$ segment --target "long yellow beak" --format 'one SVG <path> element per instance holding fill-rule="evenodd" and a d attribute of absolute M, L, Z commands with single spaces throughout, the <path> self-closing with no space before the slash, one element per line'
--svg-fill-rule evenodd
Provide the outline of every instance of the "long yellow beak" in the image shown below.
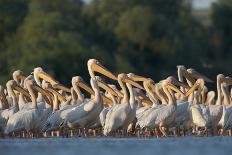
<path fill-rule="evenodd" d="M 148 80 L 147 79 L 147 78 L 133 74 L 130 78 L 134 81 L 139 82 Z"/>
<path fill-rule="evenodd" d="M 52 93 L 56 94 L 58 97 L 62 102 L 66 102 L 66 98 L 57 91 L 53 89 L 48 87 L 48 88 L 45 89 Z"/>
<path fill-rule="evenodd" d="M 15 85 L 16 86 L 13 86 L 16 91 L 17 89 L 17 91 L 22 93 L 23 95 L 29 98 L 31 97 L 27 90 L 26 90 L 19 86 Z"/>
<path fill-rule="evenodd" d="M 94 71 L 100 73 L 114 80 L 117 80 L 117 77 L 107 69 L 103 66 L 99 64 L 92 64 L 91 68 L 93 72 Z"/>
<path fill-rule="evenodd" d="M 144 88 L 136 82 L 128 78 L 125 78 L 123 81 L 132 85 L 140 89 L 144 90 Z"/>
<path fill-rule="evenodd" d="M 145 94 L 141 93 L 137 93 L 137 95 L 141 98 L 142 102 L 146 103 L 148 105 L 152 105 L 153 104 L 149 98 L 149 96 L 148 98 Z"/>
<path fill-rule="evenodd" d="M 185 96 L 186 95 L 175 86 L 170 84 L 167 84 L 165 87 L 174 91 L 177 93 L 181 94 L 181 95 Z"/>
<path fill-rule="evenodd" d="M 107 97 L 106 96 L 102 96 L 103 98 L 103 102 L 109 105 L 113 106 L 113 101 Z"/>
<path fill-rule="evenodd" d="M 118 90 L 115 90 L 114 88 L 114 90 L 117 94 L 118 97 L 123 97 L 124 96 L 123 93 Z"/>
<path fill-rule="evenodd" d="M 81 88 L 85 90 L 87 92 L 92 95 L 94 95 L 94 92 L 85 82 L 81 81 L 83 82 L 78 82 L 77 85 Z"/>
<path fill-rule="evenodd" d="M 44 72 L 39 72 L 41 73 L 37 73 L 37 76 L 42 79 L 50 83 L 51 83 L 52 86 L 60 83 L 57 81 L 49 75 L 48 74 Z"/>
<path fill-rule="evenodd" d="M 59 89 L 69 93 L 71 93 L 71 90 L 70 89 L 66 87 L 61 84 L 55 84 L 53 86 L 55 89 Z"/>
<path fill-rule="evenodd" d="M 83 81 L 79 82 L 76 84 L 81 88 L 83 89 L 90 94 L 93 95 L 95 94 L 93 90 Z M 113 105 L 113 101 L 110 99 L 104 96 L 103 97 L 103 102 L 109 104 L 109 105 Z"/>
<path fill-rule="evenodd" d="M 193 93 L 193 92 L 201 86 L 200 83 L 195 83 L 194 86 L 191 87 L 185 95 L 186 97 Z"/>
<path fill-rule="evenodd" d="M 115 96 L 118 96 L 118 94 L 110 87 L 104 82 L 102 81 L 98 81 L 98 86 L 101 87 L 101 88 Z"/>
<path fill-rule="evenodd" d="M 44 99 L 47 103 L 50 103 L 50 101 L 47 96 L 51 97 L 50 96 L 50 94 L 45 90 L 39 86 L 35 84 L 34 83 L 32 87 L 34 88 L 34 89 L 42 94 Z"/>
<path fill-rule="evenodd" d="M 196 79 L 199 79 L 200 78 L 207 82 L 213 83 L 212 82 L 214 81 L 210 79 L 206 76 L 200 73 L 193 69 L 188 69 L 188 71 L 191 75 L 193 77 Z"/>

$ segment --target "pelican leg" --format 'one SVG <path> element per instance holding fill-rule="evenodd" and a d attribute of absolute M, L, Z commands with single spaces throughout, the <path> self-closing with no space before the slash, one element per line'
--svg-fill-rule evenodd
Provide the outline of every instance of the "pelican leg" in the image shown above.
<path fill-rule="evenodd" d="M 173 133 L 175 137 L 178 137 L 179 135 L 176 127 L 173 127 Z"/>
<path fill-rule="evenodd" d="M 52 137 L 54 137 L 54 131 L 52 131 L 51 134 Z"/>
<path fill-rule="evenodd" d="M 168 137 L 166 130 L 166 128 L 161 126 L 159 128 L 161 132 L 163 137 L 166 138 Z"/>
<path fill-rule="evenodd" d="M 60 137 L 60 131 L 58 129 L 56 132 L 56 136 L 59 137 Z"/>
<path fill-rule="evenodd" d="M 231 138 L 232 132 L 231 134 L 231 129 L 228 130 L 228 134 Z"/>
<path fill-rule="evenodd" d="M 93 136 L 96 137 L 96 130 L 93 130 Z"/>
<path fill-rule="evenodd" d="M 73 137 L 74 135 L 72 128 L 70 131 L 70 137 Z"/>

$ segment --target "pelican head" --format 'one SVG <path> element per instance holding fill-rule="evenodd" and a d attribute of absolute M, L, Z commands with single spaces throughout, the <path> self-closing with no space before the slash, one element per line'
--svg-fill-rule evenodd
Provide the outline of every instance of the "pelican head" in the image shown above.
<path fill-rule="evenodd" d="M 40 84 L 39 78 L 40 78 L 52 84 L 53 85 L 58 84 L 58 81 L 57 81 L 45 72 L 43 70 L 41 67 L 36 67 L 38 68 L 34 68 L 34 77 L 38 85 L 40 85 L 39 82 Z"/>
<path fill-rule="evenodd" d="M 232 78 L 230 77 L 225 77 L 224 79 L 223 77 L 223 82 L 224 82 L 228 85 L 232 85 Z"/>
<path fill-rule="evenodd" d="M 108 84 L 108 86 L 112 88 L 117 94 L 117 96 L 122 97 L 123 97 L 123 93 L 118 90 L 116 86 L 112 84 Z"/>
<path fill-rule="evenodd" d="M 26 77 L 21 70 L 17 70 L 13 72 L 13 79 L 19 84 L 21 81 L 26 79 Z"/>
<path fill-rule="evenodd" d="M 133 73 L 128 73 L 127 76 L 134 81 L 138 82 L 141 81 L 146 81 L 147 79 L 147 78 L 137 75 L 136 75 Z"/>
<path fill-rule="evenodd" d="M 64 86 L 57 81 L 45 72 L 43 70 L 41 67 L 38 67 L 34 69 L 34 78 L 36 82 L 40 87 L 41 85 L 41 83 L 39 79 L 40 78 L 50 83 L 51 83 L 51 84 L 54 88 L 64 90 L 65 92 L 69 92 L 69 93 L 71 92 L 70 89 Z"/>
<path fill-rule="evenodd" d="M 89 87 L 83 79 L 83 78 L 79 76 L 75 76 L 74 78 L 73 76 L 71 83 L 73 84 L 71 85 L 76 85 L 81 88 L 88 92 L 89 94 L 94 95 L 94 91 Z"/>
<path fill-rule="evenodd" d="M 42 88 L 49 92 L 58 96 L 59 100 L 63 101 L 61 102 L 66 102 L 66 100 L 64 96 L 60 94 L 57 90 L 54 89 L 50 83 L 46 82 L 45 82 L 43 86 L 45 86 Z"/>
<path fill-rule="evenodd" d="M 6 84 L 7 88 L 11 87 L 12 89 L 17 91 L 20 92 L 27 97 L 30 97 L 29 93 L 26 91 L 28 90 L 26 90 L 19 85 L 17 83 L 15 80 L 9 80 Z M 15 93 L 9 92 L 8 91 L 9 96 L 11 94 L 12 95 Z M 8 90 L 10 90 L 9 88 Z"/>
<path fill-rule="evenodd" d="M 204 75 L 198 72 L 194 69 L 193 68 L 189 68 L 188 70 L 187 68 L 187 72 L 191 74 L 190 75 L 196 79 L 200 78 L 204 80 L 206 82 L 208 82 L 212 83 L 214 81 L 210 79 Z"/>
<path fill-rule="evenodd" d="M 204 91 L 203 87 L 204 89 L 204 83 L 205 85 L 204 79 L 200 78 L 201 79 L 197 79 L 197 81 L 195 83 L 188 91 L 185 95 L 186 97 L 193 93 L 196 89 L 200 88 L 202 92 L 203 91 Z"/>
<path fill-rule="evenodd" d="M 181 95 L 185 96 L 185 94 L 181 91 L 174 85 L 168 80 L 163 80 L 160 82 L 161 86 L 174 91 L 175 92 L 180 94 Z"/>
<path fill-rule="evenodd" d="M 94 59 L 89 59 L 87 64 L 89 72 L 90 72 L 90 76 L 93 78 L 95 78 L 93 72 L 97 72 L 102 74 L 114 80 L 117 80 L 117 77 L 102 65 L 101 64 L 98 60 Z"/>
<path fill-rule="evenodd" d="M 181 86 L 185 88 L 188 88 L 189 90 L 189 86 L 183 82 L 178 81 L 177 79 L 172 76 L 169 76 L 166 80 L 170 82 L 172 84 L 177 86 Z"/>
<path fill-rule="evenodd" d="M 144 88 L 136 82 L 129 78 L 126 74 L 122 73 L 120 74 L 118 74 L 118 81 L 120 81 L 131 84 L 132 85 L 135 87 L 139 88 L 140 89 L 144 90 Z"/>
<path fill-rule="evenodd" d="M 177 69 L 184 70 L 186 70 L 186 67 L 183 65 L 177 65 Z"/>
<path fill-rule="evenodd" d="M 151 88 L 152 91 L 155 86 L 155 83 L 151 78 L 147 78 L 144 82 L 144 85 L 146 85 Z"/>
<path fill-rule="evenodd" d="M 217 81 L 220 80 L 220 81 L 224 79 L 226 77 L 222 74 L 218 74 L 217 77 Z"/>
<path fill-rule="evenodd" d="M 110 93 L 115 96 L 118 96 L 118 94 L 107 84 L 102 80 L 103 79 L 98 76 L 96 76 L 96 79 L 99 87 Z"/>

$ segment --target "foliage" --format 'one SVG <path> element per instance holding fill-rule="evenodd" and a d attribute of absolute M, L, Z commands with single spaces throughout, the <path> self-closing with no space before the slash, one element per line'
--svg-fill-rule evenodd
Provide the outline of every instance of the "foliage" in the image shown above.
<path fill-rule="evenodd" d="M 188 67 L 193 67 L 200 71 L 205 72 L 213 79 L 217 73 L 231 73 L 230 67 L 224 67 L 232 64 L 232 6 L 229 0 L 221 0 L 213 5 L 212 12 L 212 25 L 206 28 L 192 16 L 191 9 L 185 2 L 185 0 L 153 0 L 149 1 L 129 0 L 93 0 L 89 3 L 85 3 L 80 0 L 55 0 L 51 1 L 47 0 L 0 0 L 0 81 L 3 85 L 10 78 L 13 71 L 19 68 L 26 73 L 30 73 L 35 66 L 40 66 L 64 83 L 70 86 L 70 80 L 73 75 L 82 75 L 87 81 L 88 77 L 86 62 L 89 58 L 96 58 L 113 71 L 117 73 L 122 72 L 134 72 L 138 74 L 151 77 L 156 80 L 176 73 L 176 65 L 182 64 Z"/>

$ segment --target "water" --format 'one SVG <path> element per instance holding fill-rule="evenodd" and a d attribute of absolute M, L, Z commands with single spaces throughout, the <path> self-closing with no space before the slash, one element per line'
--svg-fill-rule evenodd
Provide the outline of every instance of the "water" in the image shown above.
<path fill-rule="evenodd" d="M 61 155 L 74 154 L 103 155 L 125 155 L 135 155 L 139 154 L 144 155 L 150 154 L 165 155 L 194 155 L 198 154 L 211 155 L 230 155 L 232 151 L 232 137 L 183 137 L 181 138 L 173 138 L 161 139 L 152 138 L 148 139 L 130 138 L 50 138 L 28 139 L 0 139 L 0 153 L 3 155 L 16 155 L 14 154 L 22 155 L 41 155 L 41 153 L 44 155 Z"/>

